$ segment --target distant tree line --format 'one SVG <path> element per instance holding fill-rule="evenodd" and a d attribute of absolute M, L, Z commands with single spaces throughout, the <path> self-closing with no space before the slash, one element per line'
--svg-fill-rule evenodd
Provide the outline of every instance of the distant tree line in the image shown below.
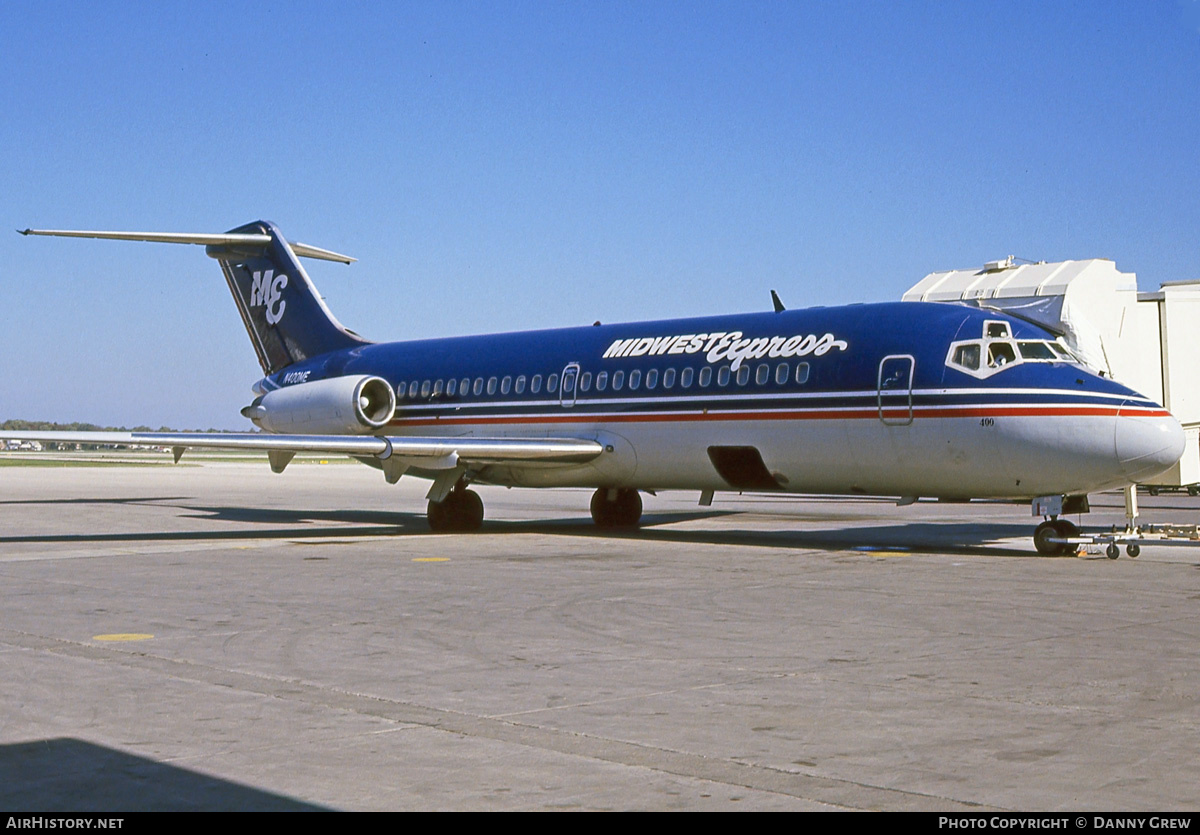
<path fill-rule="evenodd" d="M 0 431 L 54 431 L 77 432 L 105 431 L 116 432 L 171 432 L 180 431 L 166 426 L 161 426 L 156 430 L 149 426 L 142 425 L 131 428 L 124 427 L 104 426 L 83 422 L 62 423 L 46 421 L 35 421 L 16 419 L 9 419 L 0 424 Z M 94 444 L 73 444 L 50 442 L 43 442 L 43 448 L 47 450 L 73 449 L 94 450 L 100 448 L 108 448 L 114 445 Z M 214 432 L 220 430 L 210 429 L 207 432 Z M 200 431 L 198 430 L 181 430 L 185 431 Z"/>
<path fill-rule="evenodd" d="M 106 427 L 84 422 L 62 423 L 43 421 L 34 421 L 15 419 L 9 419 L 0 424 L 0 430 L 7 431 L 102 431 L 147 432 L 153 431 L 166 432 L 175 432 L 172 428 L 163 426 L 156 430 L 148 426 L 139 426 L 131 428 L 110 426 Z"/>

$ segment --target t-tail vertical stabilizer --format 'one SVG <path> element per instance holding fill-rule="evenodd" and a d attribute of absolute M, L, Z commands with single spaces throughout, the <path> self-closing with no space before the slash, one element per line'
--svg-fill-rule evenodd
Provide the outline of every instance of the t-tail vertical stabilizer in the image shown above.
<path fill-rule="evenodd" d="M 24 229 L 21 234 L 205 245 L 207 254 L 219 262 L 264 372 L 271 374 L 296 362 L 327 352 L 371 343 L 342 326 L 328 309 L 299 261 L 298 256 L 351 264 L 355 258 L 299 243 L 289 243 L 271 221 L 257 221 L 220 234 L 81 231 Z"/>
<path fill-rule="evenodd" d="M 354 259 L 299 244 L 288 244 L 274 224 L 266 221 L 257 221 L 230 231 L 232 235 L 264 235 L 269 239 L 263 245 L 208 244 L 205 252 L 219 262 L 265 373 L 271 374 L 291 364 L 323 353 L 369 343 L 342 326 L 328 309 L 298 260 L 297 255 L 349 262 Z"/>

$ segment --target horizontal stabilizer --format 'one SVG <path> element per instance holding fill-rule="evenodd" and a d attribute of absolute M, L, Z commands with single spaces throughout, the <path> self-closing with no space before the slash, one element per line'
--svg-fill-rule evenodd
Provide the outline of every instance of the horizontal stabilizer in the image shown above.
<path fill-rule="evenodd" d="M 190 244 L 209 246 L 267 246 L 271 241 L 270 234 L 248 233 L 173 233 L 109 231 L 24 229 L 16 231 L 23 235 L 67 237 L 165 243 Z M 290 249 L 298 256 L 350 264 L 357 259 L 342 254 L 297 242 L 289 242 Z"/>

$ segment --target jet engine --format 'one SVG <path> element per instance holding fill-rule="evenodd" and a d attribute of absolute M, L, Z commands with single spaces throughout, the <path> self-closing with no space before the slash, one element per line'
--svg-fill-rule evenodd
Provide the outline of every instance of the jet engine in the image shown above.
<path fill-rule="evenodd" d="M 395 412 L 396 400 L 391 386 L 383 379 L 371 376 L 348 376 L 302 383 L 270 391 L 242 410 L 242 414 L 265 431 L 286 434 L 367 434 L 388 424 Z"/>

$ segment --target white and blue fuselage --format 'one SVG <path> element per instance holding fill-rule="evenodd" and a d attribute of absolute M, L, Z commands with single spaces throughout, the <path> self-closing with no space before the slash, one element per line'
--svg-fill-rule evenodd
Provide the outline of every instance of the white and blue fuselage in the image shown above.
<path fill-rule="evenodd" d="M 1159 404 L 1088 368 L 1046 329 L 998 312 L 954 304 L 892 303 L 373 344 L 343 327 L 325 306 L 297 256 L 350 262 L 346 256 L 286 240 L 273 224 L 261 220 L 222 234 L 32 231 L 25 233 L 200 244 L 219 262 L 265 376 L 255 387 L 259 397 L 243 411 L 264 433 L 218 435 L 133 433 L 125 441 L 191 446 L 266 450 L 277 472 L 299 451 L 350 455 L 382 470 L 390 483 L 407 473 L 432 479 L 428 519 L 435 530 L 474 530 L 483 520 L 482 502 L 466 485 L 475 481 L 514 486 L 583 486 L 597 488 L 591 508 L 598 525 L 633 525 L 641 515 L 639 491 L 702 490 L 702 502 L 719 490 L 882 495 L 958 499 L 1072 497 L 1148 479 L 1176 463 L 1184 446 L 1181 425 Z M 1072 536 L 1055 518 L 1039 528 L 1038 549 L 1049 553 Z M 47 440 L 99 440 L 60 434 Z"/>
<path fill-rule="evenodd" d="M 1156 474 L 1178 460 L 1183 438 L 1177 421 L 1155 402 L 1084 367 L 1045 330 L 996 312 L 947 304 L 890 303 L 355 346 L 294 364 L 262 380 L 262 390 L 346 375 L 372 375 L 386 380 L 396 393 L 396 410 L 385 431 L 394 435 L 568 437 L 595 439 L 612 450 L 576 467 L 493 465 L 476 474 L 480 481 L 521 486 L 557 485 L 701 490 L 766 489 L 810 493 L 850 493 L 957 498 L 1075 494 L 1114 487 Z"/>

